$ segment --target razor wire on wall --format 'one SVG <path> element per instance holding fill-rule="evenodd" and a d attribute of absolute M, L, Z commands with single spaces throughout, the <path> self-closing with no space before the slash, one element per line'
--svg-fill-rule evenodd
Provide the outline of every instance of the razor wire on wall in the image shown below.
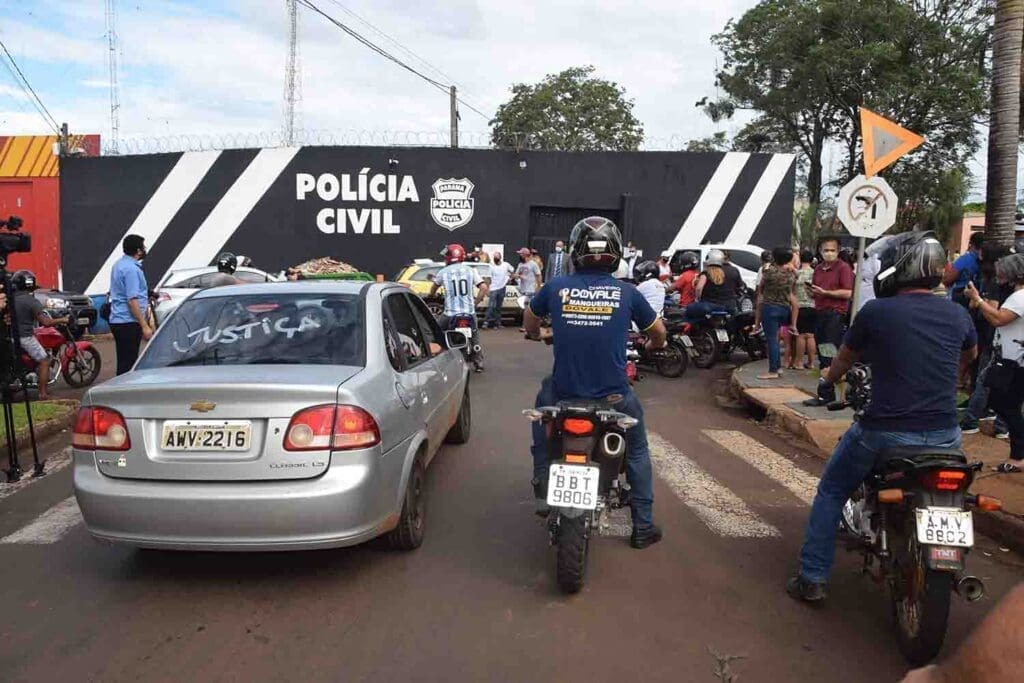
<path fill-rule="evenodd" d="M 127 137 L 121 137 L 116 148 L 108 146 L 108 140 L 103 140 L 102 154 L 107 156 L 254 148 L 272 148 L 290 146 L 283 130 L 261 132 Z M 390 147 L 451 147 L 451 139 L 448 131 L 386 131 L 352 130 L 344 131 L 301 129 L 294 131 L 293 146 L 367 146 Z M 479 149 L 562 151 L 581 151 L 562 142 L 547 141 L 543 133 L 515 133 L 503 135 L 499 140 L 492 139 L 491 131 L 460 132 L 457 143 L 460 148 Z M 639 151 L 682 151 L 693 136 L 674 135 L 667 137 L 646 138 L 639 147 Z"/>

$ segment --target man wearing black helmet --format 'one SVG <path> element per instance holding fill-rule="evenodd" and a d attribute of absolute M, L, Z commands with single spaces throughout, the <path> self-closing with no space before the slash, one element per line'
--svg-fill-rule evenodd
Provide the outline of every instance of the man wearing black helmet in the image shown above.
<path fill-rule="evenodd" d="M 237 258 L 233 253 L 227 252 L 223 252 L 218 256 L 217 263 L 218 272 L 211 280 L 210 287 L 214 287 L 230 285 L 240 284 L 241 280 L 234 276 L 238 265 Z"/>
<path fill-rule="evenodd" d="M 578 222 L 571 232 L 569 249 L 575 273 L 551 279 L 532 299 L 524 314 L 524 325 L 529 337 L 540 339 L 541 318 L 551 315 L 554 340 L 554 366 L 552 374 L 543 381 L 535 406 L 546 406 L 568 398 L 605 399 L 620 411 L 637 418 L 638 424 L 626 432 L 627 452 L 627 477 L 631 487 L 630 503 L 633 523 L 631 547 L 642 549 L 660 541 L 662 532 L 653 522 L 653 478 L 642 409 L 626 378 L 625 341 L 631 322 L 647 333 L 651 349 L 663 348 L 667 334 L 661 319 L 635 287 L 612 277 L 621 262 L 623 252 L 621 236 L 615 224 L 606 218 L 593 216 Z M 546 494 L 549 463 L 544 427 L 536 421 L 532 430 L 534 470 L 533 485 L 538 514 L 546 515 Z"/>
<path fill-rule="evenodd" d="M 66 323 L 70 320 L 66 317 L 53 319 L 46 313 L 42 304 L 33 293 L 37 286 L 35 275 L 29 270 L 19 270 L 11 278 L 15 290 L 14 307 L 20 346 L 25 353 L 36 363 L 36 372 L 38 380 L 38 392 L 39 400 L 48 400 L 49 373 L 50 369 L 47 352 L 33 334 L 36 322 L 42 326 L 53 326 Z"/>
<path fill-rule="evenodd" d="M 869 255 L 878 257 L 880 270 L 874 281 L 876 299 L 866 304 L 856 317 L 818 390 L 821 401 L 835 400 L 834 386 L 857 359 L 870 364 L 872 372 L 872 397 L 860 420 L 852 424 L 833 452 L 822 475 L 811 510 L 800 558 L 800 572 L 787 582 L 787 591 L 795 598 L 810 602 L 824 600 L 835 549 L 835 536 L 843 506 L 874 467 L 878 454 L 885 448 L 904 446 L 960 447 L 961 433 L 957 425 L 956 384 L 958 372 L 973 360 L 977 353 L 977 337 L 972 321 L 964 308 L 931 292 L 941 281 L 946 259 L 944 250 L 932 232 L 909 232 L 881 242 L 877 253 L 869 248 Z"/>

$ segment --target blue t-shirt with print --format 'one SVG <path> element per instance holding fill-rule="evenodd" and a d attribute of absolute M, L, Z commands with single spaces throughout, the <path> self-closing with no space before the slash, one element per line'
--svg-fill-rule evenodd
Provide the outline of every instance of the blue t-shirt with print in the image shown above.
<path fill-rule="evenodd" d="M 930 293 L 913 293 L 869 301 L 860 311 L 846 335 L 844 345 L 861 353 L 861 360 L 871 365 L 872 391 L 871 401 L 862 418 L 861 425 L 865 430 L 912 432 L 952 429 L 957 426 L 956 389 L 960 353 L 977 345 L 976 331 L 967 311 L 959 305 Z"/>
<path fill-rule="evenodd" d="M 624 394 L 630 389 L 626 373 L 626 338 L 632 321 L 642 330 L 650 328 L 659 317 L 636 287 L 618 280 L 605 271 L 583 271 L 555 278 L 543 286 L 530 302 L 531 311 L 538 316 L 551 315 L 554 338 L 554 369 L 552 374 L 553 388 L 559 397 L 601 398 L 615 393 Z"/>
<path fill-rule="evenodd" d="M 962 290 L 966 287 L 968 282 L 974 282 L 976 287 L 980 281 L 980 260 L 976 252 L 967 252 L 956 259 L 953 263 L 953 268 L 958 271 L 958 277 L 951 287 L 953 292 L 958 292 Z"/>

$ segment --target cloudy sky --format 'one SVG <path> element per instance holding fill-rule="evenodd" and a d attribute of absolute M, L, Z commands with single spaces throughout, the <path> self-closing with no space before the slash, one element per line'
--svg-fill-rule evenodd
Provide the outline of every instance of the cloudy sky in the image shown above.
<path fill-rule="evenodd" d="M 713 75 L 718 54 L 709 38 L 754 4 L 754 0 L 468 0 L 312 0 L 315 4 L 439 81 L 457 83 L 464 98 L 487 117 L 463 107 L 461 128 L 469 139 L 484 140 L 488 118 L 507 97 L 513 82 L 533 82 L 570 66 L 593 64 L 602 76 L 625 86 L 651 143 L 709 136 L 717 128 L 693 104 L 714 91 Z M 282 128 L 287 22 L 285 0 L 117 0 L 120 44 L 121 137 L 276 131 Z M 337 131 L 447 131 L 448 99 L 442 92 L 373 52 L 308 10 L 300 8 L 301 99 L 298 116 L 302 128 Z M 0 0 L 0 36 L 57 121 L 68 121 L 73 132 L 110 132 L 107 56 L 103 0 Z M 5 69 L 0 69 L 0 134 L 47 132 L 45 125 Z M 429 67 L 379 35 L 349 12 L 357 15 L 430 63 Z M 976 186 L 984 173 L 983 158 L 972 163 Z"/>

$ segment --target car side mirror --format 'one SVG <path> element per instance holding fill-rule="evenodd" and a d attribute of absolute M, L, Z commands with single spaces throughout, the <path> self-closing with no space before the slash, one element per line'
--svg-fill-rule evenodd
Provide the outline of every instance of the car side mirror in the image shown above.
<path fill-rule="evenodd" d="M 447 348 L 449 349 L 458 350 L 464 349 L 468 346 L 468 342 L 465 336 L 460 332 L 453 330 L 444 331 L 444 336 Z"/>

